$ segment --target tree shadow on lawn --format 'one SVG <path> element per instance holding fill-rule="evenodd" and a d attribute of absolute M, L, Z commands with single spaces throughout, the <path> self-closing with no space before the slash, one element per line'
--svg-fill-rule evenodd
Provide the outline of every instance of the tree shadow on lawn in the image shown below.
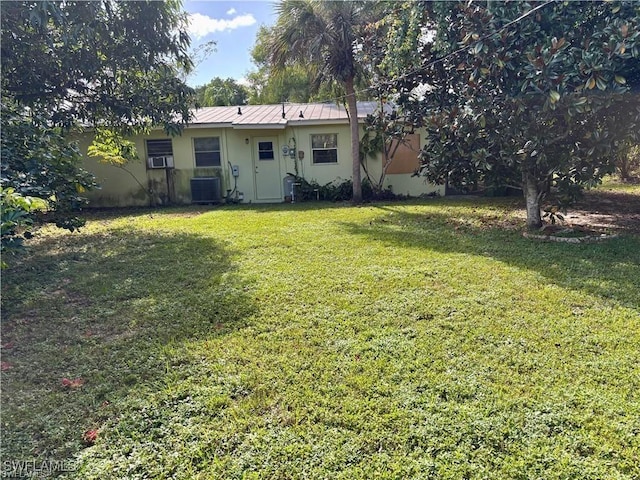
<path fill-rule="evenodd" d="M 3 275 L 2 320 L 2 390 L 3 428 L 2 455 L 4 459 L 67 459 L 84 447 L 83 433 L 119 416 L 124 404 L 146 404 L 146 399 L 166 387 L 182 369 L 191 369 L 190 342 L 213 340 L 230 334 L 246 326 L 256 307 L 251 295 L 249 281 L 240 277 L 230 258 L 231 252 L 215 240 L 187 234 L 157 234 L 121 229 L 98 234 L 68 234 L 40 240 L 37 250 L 16 260 Z M 63 385 L 65 378 L 76 383 Z"/>
<path fill-rule="evenodd" d="M 305 201 L 293 203 L 286 202 L 270 203 L 212 204 L 147 207 L 91 208 L 84 210 L 81 217 L 91 221 L 104 221 L 129 217 L 133 219 L 140 217 L 170 216 L 187 217 L 194 217 L 199 215 L 217 211 L 229 212 L 234 211 L 261 213 L 271 213 L 275 211 L 283 212 L 327 210 L 354 207 L 350 201 Z M 423 203 L 430 200 L 416 198 L 409 200 L 398 200 L 399 203 L 416 202 Z M 375 201 L 358 205 L 362 207 L 376 205 Z M 434 197 L 431 201 L 438 199 Z"/>
<path fill-rule="evenodd" d="M 133 219 L 141 217 L 147 217 L 151 218 L 165 216 L 192 217 L 222 209 L 227 205 L 221 204 L 181 205 L 177 205 L 146 207 L 142 206 L 136 207 L 128 207 L 86 208 L 79 216 L 90 221 L 108 221 L 116 219 L 121 219 L 125 217 Z"/>
<path fill-rule="evenodd" d="M 467 254 L 488 257 L 525 269 L 534 271 L 553 283 L 563 287 L 579 290 L 607 299 L 612 299 L 625 306 L 638 309 L 640 305 L 640 236 L 629 235 L 596 243 L 572 244 L 540 241 L 524 238 L 521 234 L 522 230 L 495 216 L 487 217 L 480 213 L 469 214 L 469 205 L 461 205 L 459 215 L 455 205 L 448 204 L 446 212 L 430 211 L 426 213 L 408 212 L 392 206 L 377 206 L 383 215 L 369 225 L 354 223 L 343 223 L 344 227 L 353 234 L 366 236 L 373 240 L 406 247 L 432 250 L 437 252 Z"/>

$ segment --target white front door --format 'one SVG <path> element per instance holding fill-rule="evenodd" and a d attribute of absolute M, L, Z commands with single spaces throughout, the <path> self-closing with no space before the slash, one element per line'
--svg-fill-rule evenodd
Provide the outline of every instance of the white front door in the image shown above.
<path fill-rule="evenodd" d="M 256 198 L 259 200 L 271 200 L 278 201 L 282 200 L 280 164 L 279 160 L 277 138 L 271 137 L 254 138 L 254 163 Z"/>

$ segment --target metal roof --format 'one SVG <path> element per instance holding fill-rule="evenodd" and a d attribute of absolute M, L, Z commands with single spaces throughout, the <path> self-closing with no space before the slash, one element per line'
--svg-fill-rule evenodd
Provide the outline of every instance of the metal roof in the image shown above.
<path fill-rule="evenodd" d="M 348 123 L 348 115 L 344 106 L 333 103 L 318 103 L 304 104 L 287 103 L 272 105 L 256 105 L 205 107 L 194 111 L 194 117 L 190 123 L 190 127 L 230 127 L 236 129 L 283 129 L 288 126 Z M 377 107 L 377 102 L 358 102 L 358 118 L 363 119 L 369 114 L 373 114 Z"/>

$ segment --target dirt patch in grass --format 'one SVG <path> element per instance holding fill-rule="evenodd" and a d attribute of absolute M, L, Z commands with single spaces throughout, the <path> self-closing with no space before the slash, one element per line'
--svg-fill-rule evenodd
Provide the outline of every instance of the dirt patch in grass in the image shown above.
<path fill-rule="evenodd" d="M 640 194 L 633 191 L 609 191 L 598 189 L 586 192 L 578 202 L 569 208 L 564 216 L 564 221 L 560 221 L 556 227 L 546 223 L 547 234 L 552 233 L 553 228 L 562 229 L 571 228 L 583 235 L 619 234 L 623 233 L 640 234 Z M 490 225 L 498 228 L 511 229 L 515 227 L 521 227 L 526 217 L 526 211 L 520 207 L 511 218 L 500 219 L 496 217 Z M 546 202 L 551 205 L 554 202 Z"/>
<path fill-rule="evenodd" d="M 618 232 L 640 233 L 640 195 L 623 192 L 595 190 L 587 193 L 574 208 L 570 209 L 566 217 L 567 222 L 573 225 L 587 226 L 599 231 L 603 229 Z"/>

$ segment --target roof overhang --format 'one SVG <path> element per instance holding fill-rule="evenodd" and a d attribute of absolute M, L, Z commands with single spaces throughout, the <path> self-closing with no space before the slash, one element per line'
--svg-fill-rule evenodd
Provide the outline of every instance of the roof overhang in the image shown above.
<path fill-rule="evenodd" d="M 226 122 L 224 123 L 195 123 L 189 124 L 185 126 L 185 129 L 208 129 L 217 128 L 215 129 L 222 128 L 229 128 L 233 126 L 231 123 Z"/>
<path fill-rule="evenodd" d="M 313 120 L 303 120 L 305 119 L 297 120 L 298 119 L 292 120 L 288 123 L 288 127 L 308 126 L 327 125 L 334 125 L 338 124 L 343 125 L 349 124 L 349 120 L 344 118 L 340 119 Z M 366 118 L 360 117 L 358 119 L 358 123 L 364 123 L 365 119 Z"/>
<path fill-rule="evenodd" d="M 269 130 L 280 129 L 284 130 L 287 126 L 287 123 L 278 123 L 276 124 L 231 124 L 232 128 L 236 130 Z"/>

